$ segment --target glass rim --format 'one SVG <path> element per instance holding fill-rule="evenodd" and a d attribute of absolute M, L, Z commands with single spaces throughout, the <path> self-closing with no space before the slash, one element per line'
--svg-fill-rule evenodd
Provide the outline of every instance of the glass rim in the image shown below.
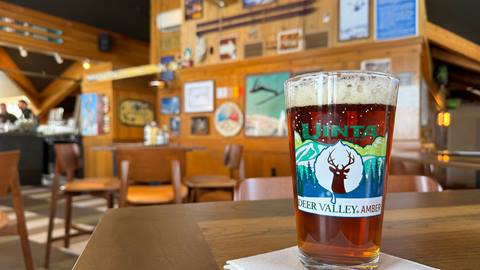
<path fill-rule="evenodd" d="M 385 79 L 399 82 L 399 78 L 389 73 L 375 71 L 357 70 L 335 70 L 333 71 L 326 71 L 310 72 L 302 74 L 297 75 L 288 79 L 285 83 L 291 82 L 310 77 L 316 77 L 316 78 L 320 77 L 324 78 L 340 76 L 357 75 L 364 76 L 368 76 Z"/>

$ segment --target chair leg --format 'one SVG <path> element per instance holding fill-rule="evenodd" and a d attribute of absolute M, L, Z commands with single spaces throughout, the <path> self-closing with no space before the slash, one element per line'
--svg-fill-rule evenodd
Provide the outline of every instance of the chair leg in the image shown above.
<path fill-rule="evenodd" d="M 107 192 L 107 206 L 109 209 L 114 208 L 114 194 L 113 192 L 109 192 L 108 194 Z"/>
<path fill-rule="evenodd" d="M 65 248 L 69 248 L 70 244 L 70 234 L 72 219 L 72 196 L 70 195 L 66 195 L 65 208 L 65 227 L 64 246 Z"/>
<path fill-rule="evenodd" d="M 46 248 L 45 259 L 44 268 L 48 269 L 49 267 L 50 254 L 51 250 L 53 234 L 55 215 L 56 217 L 56 210 L 58 197 L 57 194 L 52 194 L 52 197 L 50 205 L 49 218 L 49 222 L 47 234 Z M 52 187 L 52 189 L 56 188 L 57 187 Z"/>

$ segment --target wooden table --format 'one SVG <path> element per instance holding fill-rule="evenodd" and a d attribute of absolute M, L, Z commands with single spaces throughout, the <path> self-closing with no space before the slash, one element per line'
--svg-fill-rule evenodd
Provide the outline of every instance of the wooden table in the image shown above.
<path fill-rule="evenodd" d="M 105 214 L 75 266 L 75 270 L 98 269 L 197 269 L 221 269 L 227 260 L 276 250 L 296 245 L 293 212 L 293 204 L 291 200 L 270 201 L 231 202 L 158 206 L 110 210 Z M 384 225 L 382 250 L 387 253 L 443 269 L 478 269 L 480 265 L 480 190 L 458 190 L 439 193 L 403 193 L 389 194 Z"/>
<path fill-rule="evenodd" d="M 480 157 L 467 156 L 449 155 L 444 155 L 428 153 L 422 153 L 418 151 L 396 151 L 392 153 L 392 157 L 402 161 L 424 164 L 428 165 L 431 164 L 438 166 L 445 167 L 455 167 L 463 169 L 467 169 L 480 170 Z"/>

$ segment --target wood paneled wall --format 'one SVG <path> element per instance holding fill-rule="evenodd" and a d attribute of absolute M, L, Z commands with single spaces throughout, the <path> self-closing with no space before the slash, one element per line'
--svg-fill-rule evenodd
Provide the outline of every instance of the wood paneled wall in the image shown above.
<path fill-rule="evenodd" d="M 413 38 L 403 40 L 364 44 L 360 44 L 331 48 L 317 49 L 284 55 L 264 57 L 255 59 L 185 69 L 178 72 L 179 86 L 186 82 L 204 80 L 214 80 L 216 87 L 223 86 L 230 87 L 239 86 L 242 90 L 238 98 L 227 100 L 215 100 L 215 109 L 226 101 L 233 101 L 245 109 L 245 97 L 244 92 L 246 76 L 250 74 L 266 73 L 282 71 L 289 71 L 293 74 L 307 71 L 326 70 L 359 69 L 361 60 L 390 57 L 392 73 L 411 72 L 415 74 L 414 83 L 419 83 L 423 38 Z M 205 113 L 187 114 L 183 112 L 183 102 L 181 103 L 181 127 L 180 136 L 174 139 L 184 145 L 206 146 L 207 150 L 190 152 L 187 157 L 187 174 L 191 175 L 203 173 L 219 173 L 223 174 L 227 172 L 222 164 L 222 155 L 224 146 L 228 143 L 242 143 L 245 147 L 246 177 L 260 176 L 269 176 L 274 172 L 278 175 L 290 175 L 288 147 L 287 137 L 281 138 L 276 137 L 260 138 L 246 137 L 243 130 L 236 136 L 232 138 L 224 138 L 215 130 L 213 120 L 213 113 Z M 190 134 L 191 116 L 209 116 L 210 124 L 210 134 L 206 136 L 195 136 Z M 158 102 L 164 96 L 179 96 L 183 100 L 183 89 L 178 87 L 173 90 L 158 90 Z M 159 115 L 160 123 L 168 124 L 169 116 Z"/>

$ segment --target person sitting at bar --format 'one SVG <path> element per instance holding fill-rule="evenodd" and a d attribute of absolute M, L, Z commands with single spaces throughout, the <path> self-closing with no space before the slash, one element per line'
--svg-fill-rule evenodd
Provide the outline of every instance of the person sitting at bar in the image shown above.
<path fill-rule="evenodd" d="M 7 107 L 5 103 L 1 103 L 0 106 L 0 123 L 5 123 L 9 122 L 13 124 L 17 119 L 18 118 L 14 115 L 8 112 Z"/>
<path fill-rule="evenodd" d="M 18 106 L 22 113 L 23 114 L 19 117 L 22 119 L 33 119 L 34 116 L 32 112 L 28 107 L 28 103 L 24 100 L 20 100 L 18 103 Z"/>

